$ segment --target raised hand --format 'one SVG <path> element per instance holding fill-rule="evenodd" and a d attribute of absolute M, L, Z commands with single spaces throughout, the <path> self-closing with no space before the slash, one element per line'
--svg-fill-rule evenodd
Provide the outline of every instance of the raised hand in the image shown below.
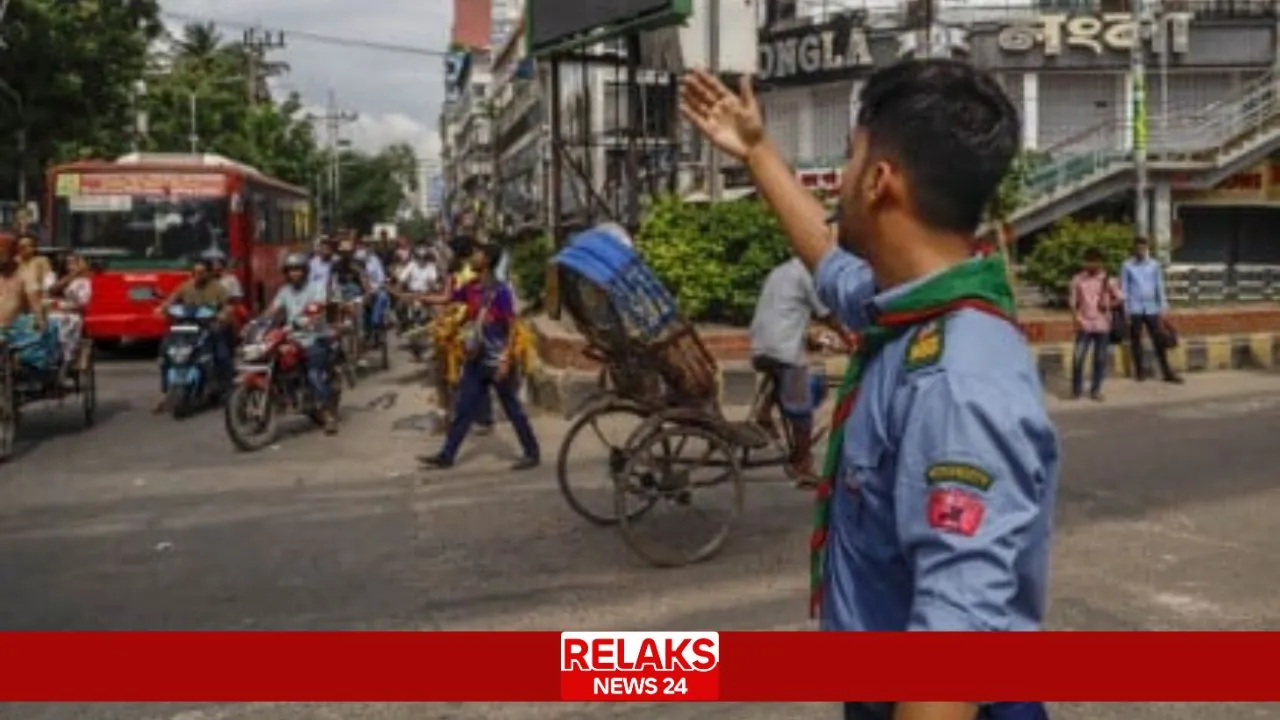
<path fill-rule="evenodd" d="M 702 70 L 693 70 L 686 74 L 681 83 L 680 106 L 681 114 L 718 148 L 739 159 L 745 159 L 752 149 L 764 139 L 763 119 L 753 91 L 750 76 L 742 76 L 739 93 L 735 95 L 718 79 Z"/>

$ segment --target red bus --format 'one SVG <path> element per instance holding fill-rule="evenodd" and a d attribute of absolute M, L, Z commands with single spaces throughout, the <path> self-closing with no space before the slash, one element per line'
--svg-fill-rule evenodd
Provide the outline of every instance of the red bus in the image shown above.
<path fill-rule="evenodd" d="M 159 339 L 165 334 L 168 320 L 155 316 L 154 308 L 188 276 L 191 261 L 214 247 L 225 253 L 242 286 L 250 313 L 260 312 L 283 281 L 280 265 L 284 253 L 305 246 L 312 231 L 312 213 L 307 191 L 267 176 L 251 167 L 217 155 L 133 154 L 111 161 L 85 161 L 50 168 L 47 180 L 48 239 L 55 251 L 74 251 L 87 258 L 94 268 L 92 299 L 85 315 L 85 333 L 96 340 Z"/>

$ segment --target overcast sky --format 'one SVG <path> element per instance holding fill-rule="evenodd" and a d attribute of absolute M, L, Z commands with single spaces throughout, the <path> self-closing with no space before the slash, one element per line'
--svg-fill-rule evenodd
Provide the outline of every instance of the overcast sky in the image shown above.
<path fill-rule="evenodd" d="M 333 90 L 341 108 L 358 112 L 360 119 L 344 131 L 357 147 L 372 151 L 390 142 L 410 142 L 421 158 L 439 151 L 435 130 L 443 94 L 443 58 L 323 44 L 288 36 L 292 30 L 420 48 L 447 49 L 453 3 L 445 0 L 161 0 L 162 10 L 240 23 L 260 23 L 265 29 L 285 31 L 287 48 L 270 56 L 291 64 L 291 71 L 276 84 L 277 89 L 299 91 L 305 103 L 322 113 L 328 91 Z M 232 40 L 242 35 L 240 28 L 222 28 L 225 37 Z M 183 24 L 167 18 L 171 25 Z"/>

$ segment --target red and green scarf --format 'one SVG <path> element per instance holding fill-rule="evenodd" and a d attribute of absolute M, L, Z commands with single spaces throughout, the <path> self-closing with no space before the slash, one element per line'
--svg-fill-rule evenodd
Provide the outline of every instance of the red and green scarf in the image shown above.
<path fill-rule="evenodd" d="M 962 308 L 970 308 L 996 315 L 1011 322 L 1015 321 L 1015 302 L 1002 256 L 992 254 L 960 264 L 921 283 L 884 304 L 874 322 L 861 333 L 859 346 L 851 356 L 837 398 L 821 482 L 818 487 L 814 511 L 814 530 L 811 539 L 811 616 L 816 617 L 822 601 L 823 571 L 830 515 L 830 505 L 841 458 L 845 423 L 852 413 L 865 367 L 887 344 L 926 322 L 943 317 Z"/>

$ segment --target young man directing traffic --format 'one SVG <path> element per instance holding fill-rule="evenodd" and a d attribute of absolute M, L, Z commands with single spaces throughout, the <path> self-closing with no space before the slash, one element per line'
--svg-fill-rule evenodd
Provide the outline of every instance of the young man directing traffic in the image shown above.
<path fill-rule="evenodd" d="M 960 61 L 905 61 L 874 73 L 863 88 L 841 186 L 838 242 L 833 242 L 823 210 L 768 138 L 748 78 L 737 96 L 707 73 L 693 72 L 682 82 L 681 113 L 720 149 L 743 161 L 797 254 L 813 274 L 819 297 L 849 328 L 863 332 L 841 389 L 832 441 L 815 512 L 813 599 L 824 629 L 845 631 L 970 630 L 1035 630 L 1044 622 L 1051 524 L 1059 469 L 1058 444 L 1028 347 L 1013 318 L 1014 297 L 999 255 L 976 255 L 975 230 L 1019 147 L 1019 119 L 1010 101 L 990 76 Z M 917 703 L 846 704 L 845 717 L 904 720 L 1044 717 L 1039 704 Z"/>

